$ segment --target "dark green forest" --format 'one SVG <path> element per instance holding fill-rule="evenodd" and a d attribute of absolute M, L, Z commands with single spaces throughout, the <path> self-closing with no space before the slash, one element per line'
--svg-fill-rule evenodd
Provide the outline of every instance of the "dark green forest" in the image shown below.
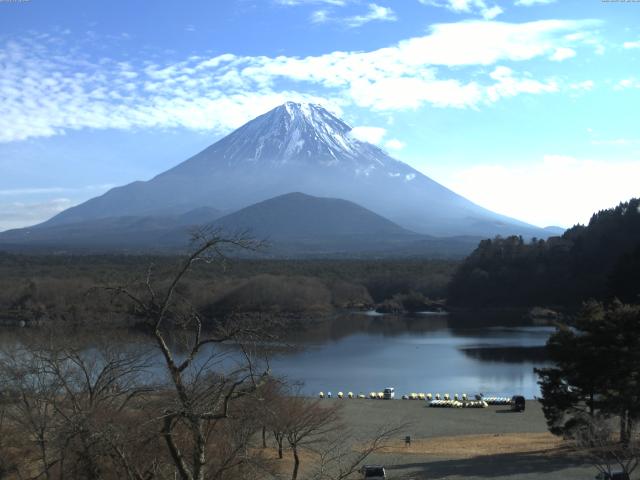
<path fill-rule="evenodd" d="M 633 199 L 614 208 L 597 212 L 591 218 L 587 226 L 578 225 L 568 230 L 560 237 L 552 237 L 547 240 L 533 239 L 528 242 L 517 236 L 482 241 L 469 257 L 464 260 L 454 275 L 448 289 L 447 296 L 450 305 L 479 307 L 490 306 L 508 306 L 529 307 L 537 305 L 574 307 L 589 299 L 608 301 L 617 298 L 626 302 L 637 302 L 640 291 L 640 199 Z"/>

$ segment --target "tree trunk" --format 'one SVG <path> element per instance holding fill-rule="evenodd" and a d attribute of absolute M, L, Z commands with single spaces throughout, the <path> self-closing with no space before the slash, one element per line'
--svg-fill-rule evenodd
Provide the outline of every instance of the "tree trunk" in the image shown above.
<path fill-rule="evenodd" d="M 292 480 L 297 480 L 297 478 L 299 467 L 300 462 L 298 454 L 297 449 L 294 445 L 292 448 L 294 459 L 294 466 L 292 474 Z"/>
<path fill-rule="evenodd" d="M 629 433 L 627 427 L 627 416 L 628 414 L 626 410 L 623 410 L 620 415 L 620 441 L 623 445 L 627 445 L 629 442 Z"/>
<path fill-rule="evenodd" d="M 281 459 L 283 458 L 283 444 L 284 436 L 278 432 L 274 431 L 273 434 L 278 446 L 278 458 Z"/>
<path fill-rule="evenodd" d="M 267 448 L 266 439 L 266 426 L 263 425 L 262 428 L 262 449 Z"/>
<path fill-rule="evenodd" d="M 206 454 L 206 438 L 205 438 L 203 421 L 197 418 L 191 422 L 191 427 L 193 434 L 195 446 L 194 451 L 194 456 L 193 463 L 194 461 L 193 478 L 195 480 L 204 480 L 205 476 Z"/>

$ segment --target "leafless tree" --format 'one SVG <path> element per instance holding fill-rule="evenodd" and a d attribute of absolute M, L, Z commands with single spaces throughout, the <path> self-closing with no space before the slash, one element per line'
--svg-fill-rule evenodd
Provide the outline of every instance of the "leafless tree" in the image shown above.
<path fill-rule="evenodd" d="M 582 426 L 575 432 L 575 439 L 577 448 L 588 456 L 593 464 L 606 478 L 610 478 L 612 472 L 623 472 L 630 476 L 638 466 L 640 458 L 640 437 L 637 432 L 628 432 L 628 442 L 621 442 L 618 434 L 612 423 L 612 419 L 599 416 L 595 416 L 584 421 Z"/>
<path fill-rule="evenodd" d="M 0 372 L 5 381 L 4 387 L 11 397 L 7 403 L 7 416 L 15 430 L 13 437 L 16 444 L 21 444 L 26 457 L 23 462 L 25 471 L 38 471 L 36 476 L 51 479 L 72 475 L 102 479 L 102 466 L 112 460 L 109 471 L 133 470 L 133 463 L 124 461 L 131 456 L 130 448 L 134 436 L 122 433 L 125 411 L 145 390 L 139 377 L 146 367 L 139 353 L 126 352 L 116 347 L 105 347 L 87 351 L 70 347 L 24 345 L 1 355 Z M 31 456 L 29 445 L 36 445 L 36 450 Z M 143 475 L 128 476 L 132 478 L 149 478 Z"/>
<path fill-rule="evenodd" d="M 300 466 L 300 452 L 302 448 L 310 449 L 324 441 L 330 433 L 340 428 L 339 421 L 340 405 L 336 404 L 326 407 L 321 406 L 319 400 L 313 400 L 300 396 L 289 396 L 283 399 L 283 407 L 280 414 L 283 424 L 282 430 L 293 455 L 294 462 L 291 480 L 297 480 Z"/>
<path fill-rule="evenodd" d="M 7 419 L 6 410 L 4 405 L 0 405 L 0 479 L 6 478 L 11 474 L 15 474 L 19 477 L 18 466 L 14 455 L 11 451 L 12 445 L 6 440 L 11 438 L 11 435 L 7 427 Z"/>
<path fill-rule="evenodd" d="M 335 431 L 327 438 L 321 449 L 317 451 L 318 459 L 315 463 L 313 471 L 308 476 L 309 480 L 342 480 L 350 477 L 360 469 L 371 455 L 383 449 L 389 445 L 389 441 L 396 437 L 406 429 L 406 425 L 382 425 L 371 434 L 361 438 L 346 430 Z"/>
<path fill-rule="evenodd" d="M 167 394 L 166 407 L 162 413 L 161 433 L 178 475 L 182 480 L 203 480 L 207 478 L 221 478 L 223 470 L 213 468 L 210 462 L 212 437 L 220 428 L 220 423 L 229 420 L 233 402 L 254 392 L 268 376 L 268 371 L 257 372 L 250 344 L 263 334 L 262 326 L 238 317 L 206 326 L 201 315 L 180 292 L 181 283 L 196 264 L 224 261 L 229 247 L 252 250 L 262 245 L 243 234 L 230 237 L 223 236 L 219 231 L 202 230 L 194 234 L 193 250 L 180 265 L 167 285 L 155 281 L 151 267 L 142 286 L 142 291 L 121 286 L 110 288 L 111 292 L 128 300 L 149 328 L 164 361 L 171 387 Z M 227 359 L 216 348 L 233 341 L 243 355 L 243 361 L 229 367 Z M 237 460 L 242 456 L 243 451 L 235 451 Z M 181 340 L 179 347 L 174 341 L 177 335 Z"/>

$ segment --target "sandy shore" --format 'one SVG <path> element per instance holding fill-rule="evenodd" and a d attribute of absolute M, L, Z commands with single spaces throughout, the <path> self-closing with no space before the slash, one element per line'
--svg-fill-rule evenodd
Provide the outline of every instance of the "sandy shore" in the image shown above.
<path fill-rule="evenodd" d="M 493 406 L 486 409 L 450 409 L 428 408 L 425 401 L 399 400 L 327 399 L 322 401 L 328 405 L 338 402 L 343 405 L 343 417 L 347 428 L 359 437 L 366 436 L 382 425 L 404 425 L 397 439 L 393 440 L 387 448 L 370 459 L 370 463 L 379 463 L 385 465 L 389 478 L 408 479 L 534 479 L 573 480 L 594 478 L 596 471 L 584 459 L 572 452 L 570 446 L 548 433 L 544 417 L 538 401 L 527 401 L 525 413 L 516 413 L 504 406 Z M 411 445 L 405 445 L 404 436 L 411 436 Z"/>

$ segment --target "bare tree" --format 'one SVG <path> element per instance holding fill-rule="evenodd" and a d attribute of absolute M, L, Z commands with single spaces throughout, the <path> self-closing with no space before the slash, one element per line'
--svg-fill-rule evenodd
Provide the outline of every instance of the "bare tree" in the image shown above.
<path fill-rule="evenodd" d="M 298 476 L 300 465 L 300 450 L 305 447 L 310 448 L 324 441 L 329 434 L 340 427 L 338 423 L 339 417 L 340 405 L 336 404 L 329 407 L 324 407 L 320 405 L 318 400 L 313 400 L 299 396 L 288 396 L 283 403 L 284 407 L 281 412 L 283 423 L 283 432 L 294 458 L 294 464 L 291 479 L 296 480 Z"/>
<path fill-rule="evenodd" d="M 315 463 L 313 471 L 307 476 L 311 480 L 342 480 L 351 476 L 360 469 L 371 455 L 383 449 L 389 445 L 389 441 L 397 436 L 406 429 L 406 425 L 382 425 L 370 435 L 360 438 L 345 430 L 332 433 L 318 453 L 320 459 Z"/>
<path fill-rule="evenodd" d="M 225 260 L 228 247 L 253 250 L 262 245 L 243 234 L 225 238 L 219 231 L 202 230 L 194 234 L 193 250 L 180 265 L 166 287 L 154 280 L 151 267 L 140 291 L 120 286 L 108 289 L 118 296 L 128 299 L 150 330 L 164 361 L 171 387 L 162 416 L 161 434 L 177 472 L 181 480 L 198 480 L 220 477 L 220 470 L 212 471 L 210 463 L 210 443 L 219 423 L 229 419 L 233 402 L 254 392 L 268 375 L 268 371 L 257 373 L 251 349 L 247 346 L 262 334 L 262 329 L 253 322 L 237 317 L 205 327 L 202 316 L 179 291 L 181 283 L 196 264 Z M 230 368 L 215 348 L 234 341 L 244 360 Z M 173 342 L 176 334 L 183 340 L 178 348 Z"/>
<path fill-rule="evenodd" d="M 637 432 L 627 432 L 628 441 L 622 443 L 612 423 L 612 419 L 600 416 L 595 416 L 584 421 L 582 426 L 576 431 L 575 436 L 576 446 L 591 459 L 592 464 L 607 478 L 611 478 L 611 474 L 617 471 L 622 472 L 629 476 L 635 471 L 638 466 L 640 458 L 640 439 Z"/>
<path fill-rule="evenodd" d="M 11 451 L 11 445 L 6 441 L 12 437 L 7 427 L 7 420 L 5 405 L 0 405 L 0 479 L 7 478 L 8 475 L 13 474 L 17 474 L 18 478 L 20 478 L 18 467 L 15 457 Z"/>
<path fill-rule="evenodd" d="M 103 479 L 102 467 L 110 461 L 109 471 L 133 470 L 133 463 L 125 461 L 132 456 L 129 448 L 137 436 L 122 433 L 125 411 L 139 395 L 147 390 L 141 386 L 139 375 L 146 368 L 138 353 L 128 353 L 116 348 L 106 347 L 89 352 L 67 347 L 24 346 L 9 352 L 4 352 L 0 364 L 0 371 L 5 381 L 5 387 L 12 397 L 7 405 L 7 416 L 15 428 L 14 442 L 19 445 L 23 439 L 23 451 L 27 454 L 25 470 L 38 471 L 36 477 L 62 478 L 66 475 Z M 28 444 L 36 444 L 35 463 L 29 454 Z M 126 477 L 141 479 L 150 477 L 140 474 Z"/>

